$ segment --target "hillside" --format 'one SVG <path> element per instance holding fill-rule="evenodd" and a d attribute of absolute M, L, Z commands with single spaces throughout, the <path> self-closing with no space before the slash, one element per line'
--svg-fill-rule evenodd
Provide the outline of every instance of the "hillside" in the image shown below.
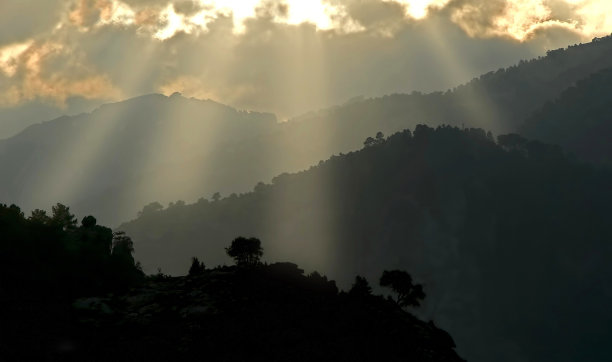
<path fill-rule="evenodd" d="M 133 236 L 145 271 L 161 267 L 165 273 L 184 274 L 184 263 L 194 255 L 213 265 L 227 262 L 220 246 L 236 234 L 259 236 L 268 245 L 267 255 L 277 260 L 292 260 L 310 270 L 322 270 L 346 287 L 356 273 L 373 278 L 385 267 L 409 269 L 429 290 L 422 316 L 434 319 L 454 336 L 461 355 L 472 361 L 507 360 L 571 361 L 587 355 L 596 362 L 609 353 L 603 341 L 612 335 L 608 322 L 612 316 L 606 307 L 612 299 L 605 286 L 612 281 L 612 271 L 607 262 L 612 255 L 612 235 L 608 221 L 612 215 L 611 171 L 572 162 L 556 147 L 529 141 L 515 135 L 499 137 L 499 144 L 481 130 L 443 127 L 436 130 L 419 125 L 413 135 L 408 131 L 394 135 L 386 141 L 346 155 L 336 156 L 302 173 L 278 175 L 270 184 L 258 184 L 253 192 L 210 202 L 205 200 L 189 205 L 175 205 L 164 210 L 148 212 L 120 228 Z M 590 339 L 576 339 L 575 335 L 590 335 Z"/>
<path fill-rule="evenodd" d="M 612 68 L 608 68 L 592 75 L 563 92 L 560 97 L 553 102 L 549 102 L 540 110 L 532 115 L 521 128 L 520 132 L 528 137 L 559 145 L 572 152 L 581 159 L 593 162 L 612 164 Z"/>
<path fill-rule="evenodd" d="M 379 98 L 353 101 L 344 105 L 301 116 L 284 123 L 277 123 L 274 115 L 241 111 L 214 102 L 183 98 L 177 94 L 170 97 L 150 95 L 103 106 L 89 114 L 61 118 L 30 127 L 16 136 L 0 141 L 0 201 L 21 205 L 26 211 L 60 201 L 71 206 L 78 214 L 96 214 L 103 223 L 114 225 L 134 217 L 143 206 L 152 202 L 167 204 L 181 200 L 191 202 L 218 192 L 224 195 L 248 191 L 257 182 L 269 180 L 282 172 L 300 171 L 331 155 L 360 148 L 365 138 L 379 131 L 389 135 L 423 122 L 433 126 L 443 124 L 483 128 L 495 132 L 516 131 L 526 117 L 578 81 L 601 69 L 612 67 L 612 36 L 586 44 L 549 52 L 547 56 L 484 75 L 452 90 L 428 94 L 392 95 Z M 548 140 L 546 128 L 533 136 Z"/>
<path fill-rule="evenodd" d="M 52 205 L 58 201 L 68 204 L 79 214 L 96 214 L 103 223 L 114 224 L 134 216 L 137 210 L 147 203 L 158 200 L 166 203 L 180 198 L 193 199 L 209 192 L 229 190 L 223 186 L 233 179 L 231 190 L 251 186 L 253 181 L 240 182 L 242 177 L 252 172 L 255 178 L 265 176 L 266 165 L 251 160 L 243 154 L 235 155 L 231 150 L 246 139 L 256 137 L 277 125 L 274 115 L 240 111 L 214 102 L 188 99 L 179 96 L 149 95 L 114 104 L 106 105 L 91 113 L 73 117 L 64 117 L 30 127 L 16 136 L 0 142 L 0 201 L 22 205 L 25 210 Z M 170 191 L 168 185 L 174 185 Z"/>

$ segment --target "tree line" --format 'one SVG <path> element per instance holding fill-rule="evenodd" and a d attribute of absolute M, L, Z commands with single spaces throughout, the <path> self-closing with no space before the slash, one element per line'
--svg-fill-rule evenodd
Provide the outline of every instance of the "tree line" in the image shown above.
<path fill-rule="evenodd" d="M 124 290 L 141 282 L 145 276 L 139 265 L 134 259 L 134 244 L 131 238 L 123 232 L 114 232 L 109 228 L 98 224 L 94 216 L 83 217 L 79 225 L 75 215 L 70 212 L 70 208 L 60 203 L 53 206 L 50 216 L 45 210 L 35 209 L 27 218 L 19 206 L 0 204 L 0 294 L 4 297 L 30 297 L 43 294 L 52 298 L 71 298 L 76 296 L 99 295 L 107 292 Z"/>

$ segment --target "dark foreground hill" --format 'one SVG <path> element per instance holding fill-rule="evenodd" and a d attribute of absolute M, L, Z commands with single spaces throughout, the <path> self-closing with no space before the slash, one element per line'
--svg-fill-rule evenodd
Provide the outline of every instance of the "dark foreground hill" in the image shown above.
<path fill-rule="evenodd" d="M 463 361 L 455 352 L 452 337 L 431 322 L 425 323 L 403 310 L 393 301 L 380 296 L 339 293 L 334 282 L 315 274 L 304 276 L 294 263 L 278 263 L 247 268 L 227 267 L 201 271 L 198 275 L 183 277 L 151 276 L 144 284 L 125 293 L 118 293 L 104 297 L 79 298 L 72 305 L 56 303 L 49 296 L 23 301 L 7 317 L 7 306 L 3 305 L 3 330 L 11 333 L 0 342 L 0 356 L 3 361 L 48 360 L 91 361 L 324 361 L 407 361 L 456 362 Z"/>
<path fill-rule="evenodd" d="M 449 362 L 462 361 L 455 352 L 452 338 L 433 324 L 423 322 L 398 307 L 424 298 L 421 286 L 413 285 L 408 274 L 400 271 L 390 272 L 382 283 L 399 294 L 396 299 L 373 296 L 365 278 L 347 293 L 339 293 L 335 283 L 317 273 L 306 275 L 293 263 L 263 265 L 257 260 L 262 251 L 259 240 L 236 238 L 227 254 L 234 255 L 239 266 L 208 269 L 195 259 L 188 277 L 173 278 L 161 274 L 145 277 L 132 255 L 134 248 L 129 236 L 99 225 L 92 216 L 84 217 L 80 226 L 67 207 L 57 204 L 49 217 L 39 209 L 27 218 L 16 205 L 0 205 L 0 361 L 241 361 L 303 361 L 326 360 L 357 361 L 394 361 L 407 360 Z M 257 249 L 244 247 L 255 244 Z"/>
<path fill-rule="evenodd" d="M 309 270 L 322 270 L 346 287 L 356 273 L 373 279 L 386 267 L 409 270 L 429 290 L 422 314 L 435 320 L 455 337 L 460 354 L 473 361 L 509 361 L 526 360 L 549 361 L 605 361 L 612 355 L 606 342 L 612 335 L 611 295 L 608 287 L 612 282 L 612 230 L 608 224 L 612 217 L 612 171 L 572 161 L 557 147 L 523 139 L 516 135 L 500 136 L 497 142 L 482 130 L 445 127 L 436 129 L 420 126 L 413 132 L 402 132 L 357 152 L 333 157 L 305 172 L 277 176 L 270 185 L 258 184 L 252 193 L 149 212 L 121 227 L 135 238 L 139 257 L 147 271 L 159 267 L 171 274 L 185 273 L 184 262 L 194 255 L 213 265 L 228 261 L 222 252 L 223 244 L 237 234 L 258 236 L 267 242 L 267 255 L 277 260 L 293 260 Z"/>
<path fill-rule="evenodd" d="M 209 270 L 198 276 L 171 278 L 160 277 L 123 296 L 83 299 L 76 303 L 81 309 L 80 316 L 88 327 L 88 341 L 79 352 L 98 360 L 148 361 L 152 360 L 269 361 L 407 361 L 461 361 L 454 350 L 454 343 L 449 335 L 432 324 L 423 322 L 381 297 L 354 298 L 345 293 L 338 294 L 334 283 L 320 277 L 305 276 L 294 264 L 285 263 L 242 270 L 234 267 Z"/>

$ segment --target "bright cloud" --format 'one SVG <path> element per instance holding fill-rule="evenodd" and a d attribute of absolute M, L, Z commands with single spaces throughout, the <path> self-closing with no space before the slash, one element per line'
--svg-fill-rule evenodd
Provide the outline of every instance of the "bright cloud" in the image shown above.
<path fill-rule="evenodd" d="M 497 66 L 546 51 L 545 47 L 562 46 L 612 33 L 612 2 L 607 0 L 50 0 L 19 0 L 0 5 L 0 95 L 3 107 L 22 105 L 34 100 L 62 106 L 72 97 L 104 101 L 159 91 L 166 93 L 180 91 L 193 96 L 211 98 L 240 107 L 277 112 L 282 117 L 344 100 L 359 94 L 373 95 L 405 91 L 443 89 Z M 438 66 L 459 68 L 454 79 L 438 79 L 446 72 L 425 71 L 431 67 L 432 59 L 454 59 Z M 497 58 L 488 50 L 481 50 L 480 44 L 499 46 Z M 467 69 L 475 60 L 479 68 Z M 31 21 L 22 21 L 26 13 Z"/>
<path fill-rule="evenodd" d="M 428 14 L 430 9 L 439 9 L 443 7 L 452 0 L 386 0 L 384 1 L 397 2 L 405 6 L 405 10 L 407 15 L 411 17 L 416 19 L 420 19 L 425 18 Z"/>
<path fill-rule="evenodd" d="M 405 12 L 406 21 L 415 20 L 425 21 L 430 13 L 448 10 L 451 19 L 471 36 L 482 37 L 507 36 L 523 41 L 541 29 L 549 27 L 560 27 L 577 32 L 587 39 L 612 32 L 612 4 L 607 0 L 373 0 L 362 2 L 355 0 L 183 0 L 158 0 L 149 2 L 133 0 L 65 0 L 70 4 L 67 19 L 83 31 L 110 25 L 133 26 L 159 40 L 167 40 L 179 33 L 196 35 L 208 32 L 210 24 L 222 17 L 230 17 L 233 21 L 234 33 L 238 35 L 245 32 L 245 22 L 262 15 L 262 9 L 274 9 L 266 13 L 276 22 L 291 25 L 310 23 L 320 30 L 333 30 L 340 34 L 368 31 L 387 33 L 385 29 L 369 29 L 351 16 L 347 9 L 355 4 L 394 3 L 402 6 Z M 561 17 L 554 10 L 563 7 L 568 13 Z M 183 8 L 191 9 L 187 13 Z"/>
<path fill-rule="evenodd" d="M 4 72 L 6 76 L 10 77 L 14 76 L 17 70 L 19 63 L 19 59 L 22 54 L 32 45 L 33 41 L 26 41 L 28 42 L 9 45 L 2 48 L 0 48 L 0 69 Z"/>
<path fill-rule="evenodd" d="M 594 37 L 611 34 L 612 30 L 612 4 L 607 0 L 454 0 L 447 5 L 452 9 L 450 18 L 471 36 L 482 37 L 510 37 L 522 41 L 526 40 L 545 29 L 560 28 L 577 33 L 585 40 L 589 40 Z"/>

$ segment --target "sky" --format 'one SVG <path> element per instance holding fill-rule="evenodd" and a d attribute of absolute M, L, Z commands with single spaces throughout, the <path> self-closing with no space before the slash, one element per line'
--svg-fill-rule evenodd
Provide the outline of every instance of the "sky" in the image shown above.
<path fill-rule="evenodd" d="M 369 97 L 401 92 L 445 90 L 486 72 L 544 54 L 548 50 L 582 42 L 612 33 L 612 5 L 608 0 L 207 0 L 1 0 L 0 5 L 0 139 L 30 123 L 91 110 L 98 105 L 150 93 L 172 94 L 177 91 L 188 97 L 210 99 L 242 109 L 273 112 L 282 120 L 310 111 L 343 103 L 356 96 Z"/>

